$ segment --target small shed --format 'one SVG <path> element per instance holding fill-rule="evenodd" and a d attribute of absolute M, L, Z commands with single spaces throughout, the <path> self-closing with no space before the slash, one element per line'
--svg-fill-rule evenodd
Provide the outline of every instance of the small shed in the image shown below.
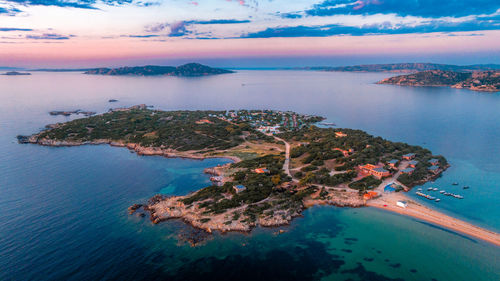
<path fill-rule="evenodd" d="M 404 155 L 401 157 L 405 160 L 411 160 L 415 158 L 416 154 L 414 153 L 409 153 Z"/>

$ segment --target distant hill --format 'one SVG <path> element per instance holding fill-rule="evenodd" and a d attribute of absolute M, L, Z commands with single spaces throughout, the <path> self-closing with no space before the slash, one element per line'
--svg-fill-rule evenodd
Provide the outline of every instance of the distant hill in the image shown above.
<path fill-rule="evenodd" d="M 489 71 L 462 72 L 435 70 L 429 70 L 412 74 L 396 76 L 384 79 L 378 82 L 378 84 L 389 84 L 407 86 L 449 86 L 455 88 L 464 88 L 477 91 L 500 91 L 500 71 L 491 70 Z"/>
<path fill-rule="evenodd" d="M 31 75 L 31 73 L 25 72 L 10 71 L 5 73 L 4 73 L 1 75 L 14 76 L 30 75 Z"/>
<path fill-rule="evenodd" d="M 131 67 L 109 68 L 102 68 L 92 69 L 83 73 L 87 74 L 106 75 L 121 76 L 182 76 L 186 77 L 193 76 L 201 76 L 233 73 L 233 71 L 217 68 L 212 68 L 208 66 L 196 63 L 189 63 L 178 67 L 168 66 L 156 66 L 152 65 Z"/>
<path fill-rule="evenodd" d="M 0 70 L 12 71 L 19 70 L 23 70 L 23 68 L 13 67 L 4 66 L 0 66 Z"/>
<path fill-rule="evenodd" d="M 351 66 L 329 67 L 312 67 L 302 68 L 305 69 L 322 71 L 343 72 L 415 72 L 431 70 L 456 71 L 461 72 L 481 71 L 490 70 L 500 70 L 500 65 L 490 64 L 467 65 L 465 66 L 441 64 L 427 63 L 397 63 L 395 64 L 377 64 L 361 65 Z"/>
<path fill-rule="evenodd" d="M 83 72 L 95 69 L 93 68 L 87 68 L 69 69 L 55 69 L 47 68 L 43 68 L 41 69 L 34 69 L 29 71 L 33 71 L 48 72 Z"/>

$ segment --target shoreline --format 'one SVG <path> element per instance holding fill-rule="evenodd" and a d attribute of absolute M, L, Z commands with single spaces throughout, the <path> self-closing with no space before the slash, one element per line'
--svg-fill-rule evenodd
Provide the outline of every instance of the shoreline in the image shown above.
<path fill-rule="evenodd" d="M 124 143 L 107 139 L 103 139 L 85 142 L 79 142 L 57 141 L 33 138 L 31 137 L 25 140 L 19 140 L 20 143 L 33 144 L 52 147 L 71 147 L 89 145 L 108 145 L 112 147 L 124 147 L 140 156 L 162 156 L 168 158 L 180 158 L 194 160 L 201 160 L 219 158 L 229 159 L 236 163 L 242 161 L 239 157 L 232 155 L 204 155 L 198 151 L 179 151 L 171 149 L 152 147 L 144 147 L 135 143 Z"/>
<path fill-rule="evenodd" d="M 372 207 L 388 211 L 402 215 L 414 218 L 455 231 L 461 234 L 464 234 L 495 245 L 500 247 L 500 234 L 447 215 L 443 213 L 420 204 L 414 201 L 409 197 L 403 194 L 394 194 L 386 195 L 376 199 L 367 201 L 366 207 Z M 396 202 L 400 200 L 408 201 L 408 206 L 404 208 L 396 206 Z"/>

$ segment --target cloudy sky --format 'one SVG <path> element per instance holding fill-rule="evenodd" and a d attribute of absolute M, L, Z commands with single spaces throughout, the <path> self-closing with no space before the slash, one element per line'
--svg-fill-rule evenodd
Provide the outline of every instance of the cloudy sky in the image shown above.
<path fill-rule="evenodd" d="M 157 63 L 162 64 L 198 61 L 224 66 L 264 66 L 329 65 L 406 61 L 428 61 L 448 63 L 500 63 L 500 0 L 255 0 L 54 0 L 0 0 L 0 66 L 73 66 L 77 67 Z"/>

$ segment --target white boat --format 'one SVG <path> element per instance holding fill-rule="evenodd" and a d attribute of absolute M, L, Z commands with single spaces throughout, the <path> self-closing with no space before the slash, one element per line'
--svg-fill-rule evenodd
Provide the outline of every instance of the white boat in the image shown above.
<path fill-rule="evenodd" d="M 447 191 L 444 190 L 441 190 L 440 193 L 443 194 Z"/>
<path fill-rule="evenodd" d="M 436 200 L 435 198 L 435 202 L 440 202 L 441 199 L 437 198 Z"/>

